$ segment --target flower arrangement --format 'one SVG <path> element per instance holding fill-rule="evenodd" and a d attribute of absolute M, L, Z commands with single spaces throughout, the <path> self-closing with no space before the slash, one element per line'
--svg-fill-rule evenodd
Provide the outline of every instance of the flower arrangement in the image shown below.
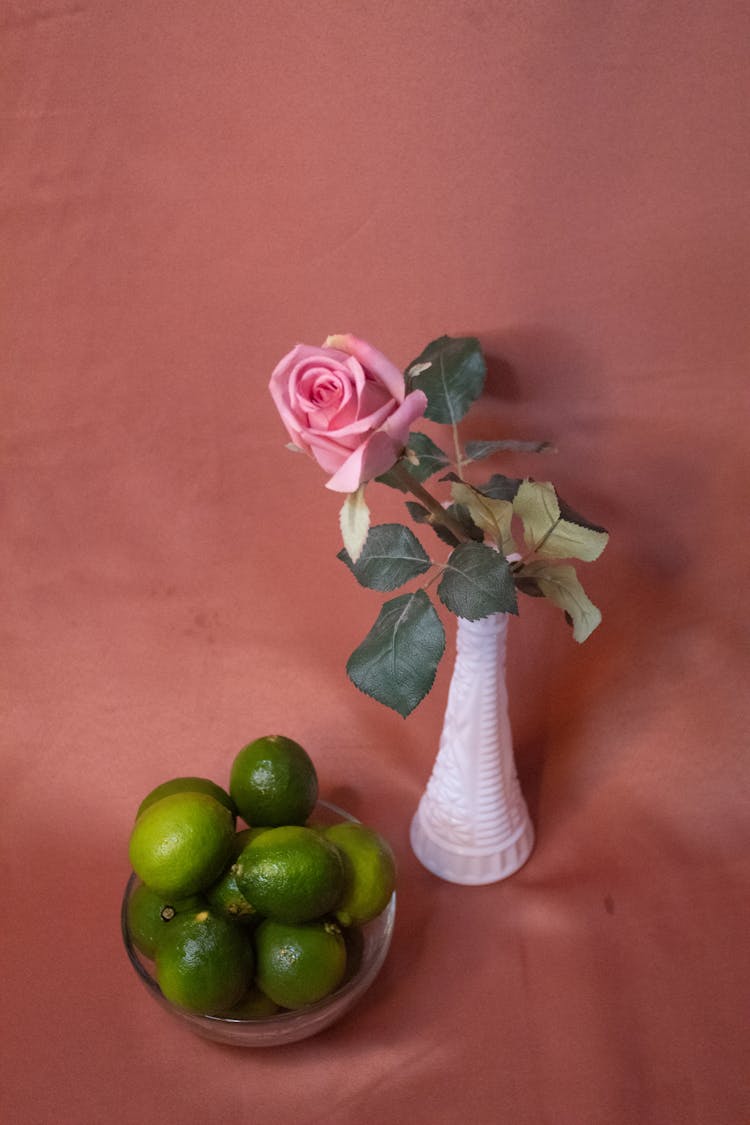
<path fill-rule="evenodd" d="M 483 391 L 487 366 L 477 338 L 443 336 L 431 342 L 403 373 L 384 355 L 360 338 L 348 334 L 330 336 L 321 348 L 299 344 L 278 363 L 270 379 L 270 393 L 291 439 L 288 449 L 309 454 L 329 476 L 327 488 L 347 495 L 339 516 L 344 547 L 338 556 L 362 586 L 389 593 L 425 575 L 423 586 L 385 601 L 372 628 L 347 661 L 347 675 L 360 690 L 406 717 L 430 691 L 445 648 L 445 633 L 429 592 L 433 584 L 439 601 L 456 616 L 474 621 L 498 613 L 518 614 L 517 593 L 549 599 L 564 612 L 577 642 L 585 641 L 601 621 L 601 614 L 586 595 L 571 560 L 595 561 L 608 543 L 608 531 L 579 515 L 557 493 L 551 483 L 494 474 L 482 483 L 469 483 L 467 469 L 500 452 L 552 452 L 550 443 L 490 440 L 461 443 L 458 424 Z M 447 557 L 432 558 L 410 527 L 399 523 L 371 524 L 365 490 L 377 483 L 412 495 L 405 505 L 413 522 L 432 530 Z M 450 454 L 413 426 L 421 418 L 449 427 Z M 433 477 L 447 494 L 441 499 L 425 485 Z"/>

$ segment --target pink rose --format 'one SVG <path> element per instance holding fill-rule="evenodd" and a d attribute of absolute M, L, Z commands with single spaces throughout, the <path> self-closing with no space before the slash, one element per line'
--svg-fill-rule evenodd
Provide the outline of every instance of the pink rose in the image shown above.
<path fill-rule="evenodd" d="M 405 446 L 412 423 L 424 414 L 428 400 L 421 390 L 406 395 L 404 376 L 383 354 L 357 337 L 348 334 L 329 337 L 322 348 L 299 344 L 281 360 L 271 376 L 270 391 L 283 422 L 293 442 L 310 454 L 331 477 L 325 486 L 334 491 L 352 493 L 362 484 L 385 472 L 394 465 Z"/>

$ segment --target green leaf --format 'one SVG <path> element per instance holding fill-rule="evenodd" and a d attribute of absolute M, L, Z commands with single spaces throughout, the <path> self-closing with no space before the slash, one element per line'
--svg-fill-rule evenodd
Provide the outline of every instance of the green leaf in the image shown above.
<path fill-rule="evenodd" d="M 451 484 L 452 495 L 455 501 L 466 506 L 474 523 L 488 534 L 504 555 L 513 554 L 517 549 L 511 531 L 511 523 L 513 515 L 513 506 L 511 502 L 487 497 L 464 482 L 458 481 Z"/>
<path fill-rule="evenodd" d="M 431 342 L 417 358 L 408 366 L 406 374 L 410 389 L 420 389 L 426 394 L 428 401 L 425 417 L 433 421 L 445 424 L 452 424 L 461 420 L 471 405 L 482 393 L 486 372 L 486 365 L 478 340 L 472 337 L 454 338 L 444 336 Z"/>
<path fill-rule="evenodd" d="M 513 478 L 505 476 L 501 474 L 494 474 L 488 481 L 481 485 L 476 486 L 478 491 L 484 495 L 492 498 L 513 501 L 522 482 L 522 478 Z"/>
<path fill-rule="evenodd" d="M 423 589 L 414 593 L 401 595 L 385 603 L 371 631 L 349 658 L 347 672 L 352 681 L 361 691 L 406 717 L 421 702 L 433 685 L 437 667 L 445 649 L 445 636 L 442 624 L 428 596 Z"/>
<path fill-rule="evenodd" d="M 409 436 L 407 444 L 407 451 L 413 452 L 418 459 L 418 464 L 413 463 L 407 455 L 405 462 L 406 467 L 421 483 L 450 463 L 449 457 L 428 435 L 414 431 Z"/>
<path fill-rule="evenodd" d="M 465 534 L 478 543 L 484 542 L 484 532 L 474 522 L 466 506 L 453 502 L 444 509 L 462 528 Z"/>
<path fill-rule="evenodd" d="M 423 482 L 450 463 L 450 459 L 427 435 L 417 432 L 411 432 L 407 444 L 407 452 L 411 451 L 417 458 L 417 463 L 413 462 L 407 454 L 399 463 L 418 481 Z M 404 492 L 408 490 L 396 477 L 391 469 L 376 478 L 377 481 Z"/>
<path fill-rule="evenodd" d="M 466 505 L 454 501 L 444 509 L 455 521 L 459 523 L 467 536 L 478 542 L 484 542 L 484 533 L 474 522 Z M 440 482 L 463 483 L 461 479 L 455 472 L 452 471 L 440 478 Z"/>
<path fill-rule="evenodd" d="M 432 518 L 431 514 L 428 509 L 421 504 L 415 501 L 406 501 L 406 506 L 416 523 L 421 524 L 429 523 Z"/>
<path fill-rule="evenodd" d="M 352 560 L 356 561 L 361 553 L 368 534 L 370 519 L 370 512 L 364 497 L 365 487 L 363 483 L 355 492 L 348 494 L 340 511 L 339 523 L 345 548 Z"/>
<path fill-rule="evenodd" d="M 426 507 L 414 501 L 406 501 L 406 506 L 415 522 L 418 524 L 428 524 L 441 540 L 451 546 L 457 546 L 460 540 L 443 524 L 439 523 Z"/>
<path fill-rule="evenodd" d="M 514 509 L 523 521 L 525 545 L 538 556 L 549 558 L 574 558 L 586 561 L 593 561 L 599 557 L 607 544 L 609 536 L 605 530 L 591 525 L 574 522 L 565 515 L 574 514 L 567 505 L 563 511 L 552 484 L 525 480 L 520 486 L 513 502 Z"/>
<path fill-rule="evenodd" d="M 428 556 L 411 530 L 400 524 L 384 524 L 371 527 L 358 561 L 353 562 L 348 552 L 344 549 L 337 555 L 349 568 L 362 586 L 383 591 L 390 591 L 428 570 L 432 564 Z"/>
<path fill-rule="evenodd" d="M 480 460 L 499 452 L 532 453 L 551 453 L 557 451 L 551 442 L 543 441 L 538 442 L 532 441 L 498 440 L 492 441 L 468 441 L 465 446 L 465 454 L 468 459 L 473 461 Z"/>
<path fill-rule="evenodd" d="M 438 587 L 438 596 L 452 613 L 469 620 L 477 620 L 495 613 L 517 613 L 517 603 L 513 577 L 507 562 L 502 554 L 486 545 L 472 542 L 459 545 L 451 554 L 446 565 L 443 577 Z"/>
<path fill-rule="evenodd" d="M 517 577 L 520 586 L 521 581 L 533 582 L 542 594 L 563 610 L 572 623 L 574 640 L 582 644 L 601 623 L 601 613 L 586 595 L 579 581 L 574 566 L 566 564 L 551 564 L 540 561 L 534 561 L 525 565 Z"/>

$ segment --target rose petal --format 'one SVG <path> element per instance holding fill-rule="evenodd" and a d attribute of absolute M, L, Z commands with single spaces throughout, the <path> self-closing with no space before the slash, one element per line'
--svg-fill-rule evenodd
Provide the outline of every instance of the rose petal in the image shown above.
<path fill-rule="evenodd" d="M 419 417 L 423 415 L 428 401 L 422 391 L 413 391 L 380 430 L 364 441 L 341 465 L 326 484 L 327 488 L 334 491 L 353 492 L 362 484 L 382 474 L 392 467 L 400 455 L 406 443 L 411 425 Z"/>
<path fill-rule="evenodd" d="M 295 416 L 291 405 L 289 391 L 289 373 L 302 354 L 312 350 L 303 345 L 298 345 L 278 363 L 271 376 L 269 383 L 269 390 L 284 425 L 293 441 L 305 447 L 307 443 L 298 421 Z"/>
<path fill-rule="evenodd" d="M 298 399 L 309 410 L 338 408 L 345 399 L 351 397 L 351 384 L 337 372 L 321 366 L 305 365 L 305 369 L 299 373 L 296 388 Z"/>
<path fill-rule="evenodd" d="M 344 365 L 335 360 L 317 355 L 313 358 L 307 357 L 295 366 L 288 376 L 290 404 L 291 408 L 305 412 L 314 411 L 326 406 L 342 405 L 356 397 L 352 385 L 351 376 Z"/>
<path fill-rule="evenodd" d="M 356 418 L 361 419 L 372 416 L 384 406 L 388 404 L 393 408 L 395 404 L 392 397 L 384 386 L 373 379 L 367 379 L 359 398 Z"/>
<path fill-rule="evenodd" d="M 356 491 L 361 484 L 384 472 L 394 464 L 399 452 L 388 435 L 380 430 L 360 444 L 326 483 L 327 488 L 334 491 L 350 493 Z"/>
<path fill-rule="evenodd" d="M 405 396 L 405 382 L 403 374 L 384 354 L 365 341 L 351 334 L 328 336 L 325 346 L 338 349 L 353 356 L 385 386 L 391 396 L 401 403 Z"/>
<path fill-rule="evenodd" d="M 336 437 L 346 442 L 351 438 L 357 438 L 361 439 L 361 435 L 380 429 L 397 407 L 393 400 L 389 399 L 381 408 L 370 415 L 353 420 L 347 424 L 344 424 L 345 415 L 342 410 L 341 426 L 338 422 L 331 428 Z M 325 432 L 311 426 L 310 433 Z"/>
<path fill-rule="evenodd" d="M 416 390 L 409 393 L 403 402 L 384 424 L 383 429 L 400 448 L 406 444 L 411 426 L 416 420 L 424 415 L 427 405 L 427 398 L 423 391 Z"/>
<path fill-rule="evenodd" d="M 348 458 L 360 442 L 361 438 L 352 441 L 351 446 L 347 448 L 334 439 L 328 439 L 321 435 L 310 435 L 308 442 L 307 450 L 325 472 L 333 475 Z"/>

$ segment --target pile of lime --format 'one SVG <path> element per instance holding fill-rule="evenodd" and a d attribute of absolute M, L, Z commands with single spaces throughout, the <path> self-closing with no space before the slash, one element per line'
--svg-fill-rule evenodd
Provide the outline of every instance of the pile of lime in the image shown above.
<path fill-rule="evenodd" d="M 157 786 L 139 805 L 129 844 L 130 861 L 139 881 L 128 902 L 127 921 L 131 941 L 142 954 L 155 962 L 156 979 L 165 998 L 190 1011 L 244 1019 L 265 1018 L 281 1010 L 296 1010 L 331 995 L 354 971 L 362 940 L 361 928 L 385 910 L 395 887 L 395 860 L 389 844 L 378 832 L 358 822 L 342 821 L 324 827 L 309 821 L 318 797 L 318 776 L 308 752 L 291 738 L 278 735 L 259 738 L 244 747 L 233 760 L 228 791 L 207 778 L 179 777 Z M 248 827 L 237 829 L 238 816 Z"/>

